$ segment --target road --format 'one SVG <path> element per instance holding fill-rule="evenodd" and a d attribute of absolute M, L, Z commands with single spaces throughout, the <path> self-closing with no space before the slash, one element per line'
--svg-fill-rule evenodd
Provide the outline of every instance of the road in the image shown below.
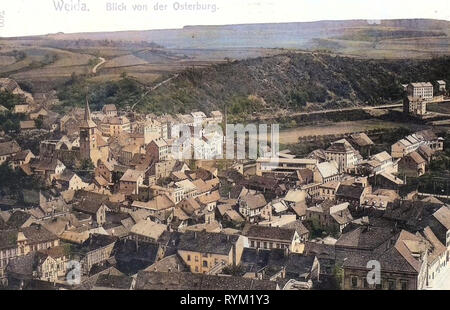
<path fill-rule="evenodd" d="M 292 117 L 305 115 L 322 114 L 337 112 L 342 112 L 358 110 L 367 110 L 386 109 L 390 109 L 394 108 L 403 107 L 403 104 L 385 104 L 387 105 L 371 106 L 363 106 L 346 108 L 334 109 L 322 110 L 318 111 L 304 112 L 298 112 L 290 113 L 287 115 L 283 116 L 287 116 Z M 272 115 L 268 115 L 266 116 L 262 116 L 258 118 L 262 120 L 267 119 L 272 119 L 278 117 L 282 117 L 283 115 L 281 115 L 277 116 Z"/>
<path fill-rule="evenodd" d="M 149 93 L 152 91 L 156 90 L 156 89 L 172 80 L 173 79 L 179 76 L 179 74 L 176 74 L 171 77 L 153 86 L 147 90 L 137 102 L 135 102 L 131 108 L 132 111 L 136 105 L 141 102 L 144 97 Z"/>
<path fill-rule="evenodd" d="M 446 195 L 431 194 L 425 193 L 418 193 L 419 196 L 427 197 L 431 197 L 431 196 L 440 199 L 438 198 L 446 199 L 450 199 L 450 196 Z"/>
<path fill-rule="evenodd" d="M 99 57 L 100 61 L 100 62 L 93 67 L 92 72 L 94 74 L 96 74 L 97 73 L 97 69 L 107 61 L 102 57 Z"/>

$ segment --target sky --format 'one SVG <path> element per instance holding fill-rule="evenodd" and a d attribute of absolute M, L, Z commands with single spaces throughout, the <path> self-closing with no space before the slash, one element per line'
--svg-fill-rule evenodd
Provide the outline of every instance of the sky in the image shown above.
<path fill-rule="evenodd" d="M 120 1 L 102 0 L 0 0 L 0 36 L 5 37 L 43 34 L 61 32 L 67 33 L 162 29 L 182 28 L 187 25 L 213 25 L 261 23 L 298 22 L 324 20 L 368 19 L 426 18 L 450 20 L 450 0 L 444 0 L 271 0 L 124 0 Z"/>

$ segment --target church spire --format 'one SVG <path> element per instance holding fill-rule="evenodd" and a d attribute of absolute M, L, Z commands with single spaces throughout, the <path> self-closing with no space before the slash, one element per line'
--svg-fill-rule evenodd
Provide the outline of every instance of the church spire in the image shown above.
<path fill-rule="evenodd" d="M 89 105 L 88 98 L 86 95 L 86 104 L 85 109 L 84 120 L 86 121 L 90 121 L 91 119 L 90 110 Z"/>
<path fill-rule="evenodd" d="M 89 104 L 87 96 L 86 97 L 86 103 L 85 107 L 84 118 L 80 127 L 85 128 L 91 128 L 96 127 L 96 124 L 92 121 L 91 114 L 89 106 Z"/>

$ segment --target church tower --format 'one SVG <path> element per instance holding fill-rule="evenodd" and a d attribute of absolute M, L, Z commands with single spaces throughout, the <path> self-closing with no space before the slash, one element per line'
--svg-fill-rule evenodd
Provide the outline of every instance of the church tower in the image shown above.
<path fill-rule="evenodd" d="M 89 106 L 88 100 L 86 97 L 86 102 L 84 118 L 80 126 L 80 155 L 82 160 L 88 159 L 92 159 L 93 152 L 97 149 L 96 136 L 96 132 L 97 128 L 96 124 L 92 121 Z"/>

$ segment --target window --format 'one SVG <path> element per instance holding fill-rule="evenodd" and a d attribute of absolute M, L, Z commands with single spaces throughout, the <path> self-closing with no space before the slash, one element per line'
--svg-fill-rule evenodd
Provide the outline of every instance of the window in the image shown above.
<path fill-rule="evenodd" d="M 198 272 L 198 266 L 195 267 L 195 272 Z"/>
<path fill-rule="evenodd" d="M 198 256 L 195 256 L 195 262 L 198 262 L 199 260 Z"/>
<path fill-rule="evenodd" d="M 358 281 L 357 277 L 352 277 L 351 280 L 351 284 L 352 288 L 356 288 L 358 285 Z"/>
<path fill-rule="evenodd" d="M 402 282 L 401 280 L 401 289 L 403 290 L 407 290 L 408 285 L 408 281 L 403 280 Z"/>
<path fill-rule="evenodd" d="M 191 256 L 189 254 L 187 257 L 187 261 L 191 261 Z"/>
<path fill-rule="evenodd" d="M 207 261 L 203 261 L 203 267 L 208 267 L 208 262 Z"/>
<path fill-rule="evenodd" d="M 388 290 L 394 290 L 396 289 L 395 284 L 395 280 L 390 279 L 389 281 L 388 279 Z"/>
<path fill-rule="evenodd" d="M 251 247 L 253 247 L 254 249 L 255 245 L 255 241 L 251 241 Z"/>

